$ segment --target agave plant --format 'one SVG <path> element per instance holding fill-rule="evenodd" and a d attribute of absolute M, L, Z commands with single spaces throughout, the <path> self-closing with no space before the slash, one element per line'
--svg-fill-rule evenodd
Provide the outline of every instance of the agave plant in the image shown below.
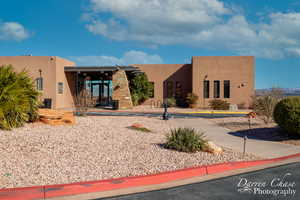
<path fill-rule="evenodd" d="M 10 65 L 0 67 L 0 129 L 10 130 L 14 128 L 22 126 L 26 122 L 30 122 L 35 121 L 38 117 L 37 110 L 38 112 L 39 100 L 38 102 L 39 92 L 35 88 L 33 81 L 29 76 L 25 70 L 19 73 L 13 71 L 13 67 Z"/>
<path fill-rule="evenodd" d="M 165 145 L 166 148 L 184 152 L 189 152 L 191 153 L 203 150 L 206 147 L 207 143 L 204 133 L 200 133 L 195 130 L 196 129 L 186 128 L 179 128 L 175 129 L 172 129 L 170 134 L 167 135 L 167 142 Z"/>

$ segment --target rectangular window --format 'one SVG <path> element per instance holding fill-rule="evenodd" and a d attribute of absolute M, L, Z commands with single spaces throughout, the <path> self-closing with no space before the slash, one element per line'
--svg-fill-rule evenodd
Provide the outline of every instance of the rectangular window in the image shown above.
<path fill-rule="evenodd" d="M 224 98 L 230 98 L 230 81 L 228 80 L 224 80 Z"/>
<path fill-rule="evenodd" d="M 181 98 L 182 96 L 182 86 L 181 82 L 177 81 L 176 83 L 176 87 L 175 94 L 176 98 Z"/>
<path fill-rule="evenodd" d="M 154 98 L 154 82 L 150 82 L 151 88 L 150 96 L 148 97 L 153 98 Z"/>
<path fill-rule="evenodd" d="M 173 97 L 174 92 L 173 89 L 173 82 L 172 81 L 168 81 L 167 84 L 167 97 L 169 98 Z"/>
<path fill-rule="evenodd" d="M 36 86 L 37 90 L 42 91 L 43 89 L 43 78 L 39 77 L 41 78 L 37 78 L 36 81 Z"/>
<path fill-rule="evenodd" d="M 214 81 L 214 98 L 220 98 L 220 81 Z"/>
<path fill-rule="evenodd" d="M 58 94 L 63 94 L 63 84 L 64 83 L 60 82 L 58 84 Z"/>
<path fill-rule="evenodd" d="M 203 95 L 204 93 L 204 98 L 209 98 L 210 93 L 209 95 L 210 91 L 210 81 L 208 80 L 204 80 L 204 86 L 203 90 L 204 88 L 203 92 L 204 91 Z"/>

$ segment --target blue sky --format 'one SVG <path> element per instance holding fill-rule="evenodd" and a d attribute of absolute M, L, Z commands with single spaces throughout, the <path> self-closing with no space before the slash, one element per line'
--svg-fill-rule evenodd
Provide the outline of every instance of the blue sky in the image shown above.
<path fill-rule="evenodd" d="M 0 14 L 0 55 L 7 56 L 30 54 L 35 55 L 50 55 L 59 56 L 70 59 L 81 65 L 88 65 L 92 64 L 105 65 L 144 63 L 185 63 L 190 62 L 191 56 L 214 55 L 251 55 L 256 56 L 256 88 L 280 87 L 289 88 L 300 88 L 300 0 L 161 0 L 51 0 L 43 1 L 29 0 L 23 1 L 17 0 L 1 1 Z"/>

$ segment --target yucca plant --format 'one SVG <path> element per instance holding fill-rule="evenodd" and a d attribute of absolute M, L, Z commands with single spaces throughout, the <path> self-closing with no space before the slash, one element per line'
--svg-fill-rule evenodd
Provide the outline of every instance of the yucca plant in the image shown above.
<path fill-rule="evenodd" d="M 35 121 L 38 117 L 38 109 L 39 103 L 38 98 L 39 94 L 34 85 L 33 80 L 29 76 L 25 70 L 19 73 L 13 71 L 13 67 L 10 65 L 6 66 L 1 66 L 0 69 L 0 129 L 10 130 L 14 128 L 22 126 L 26 122 L 30 122 Z"/>
<path fill-rule="evenodd" d="M 165 145 L 166 148 L 184 152 L 189 152 L 191 153 L 203 150 L 206 146 L 207 142 L 205 139 L 204 133 L 200 133 L 195 130 L 196 129 L 188 128 L 178 128 L 176 129 L 172 129 L 170 134 L 167 135 L 167 142 Z"/>

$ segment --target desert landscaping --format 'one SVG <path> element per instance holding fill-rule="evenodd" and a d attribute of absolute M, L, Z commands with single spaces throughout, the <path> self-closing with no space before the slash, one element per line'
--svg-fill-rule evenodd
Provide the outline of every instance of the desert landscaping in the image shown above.
<path fill-rule="evenodd" d="M 0 164 L 0 182 L 1 188 L 23 187 L 27 186 L 68 183 L 83 181 L 99 180 L 137 175 L 143 175 L 195 166 L 232 161 L 253 160 L 258 158 L 252 155 L 247 155 L 243 158 L 243 154 L 224 148 L 223 154 L 214 154 L 205 152 L 189 153 L 180 152 L 164 148 L 163 144 L 170 129 L 175 127 L 168 122 L 156 118 L 138 117 L 76 117 L 76 125 L 58 126 L 46 125 L 40 122 L 27 124 L 23 127 L 8 131 L 0 130 L 0 153 L 2 160 Z M 135 123 L 141 124 L 148 129 L 152 132 L 142 132 L 127 128 Z"/>

